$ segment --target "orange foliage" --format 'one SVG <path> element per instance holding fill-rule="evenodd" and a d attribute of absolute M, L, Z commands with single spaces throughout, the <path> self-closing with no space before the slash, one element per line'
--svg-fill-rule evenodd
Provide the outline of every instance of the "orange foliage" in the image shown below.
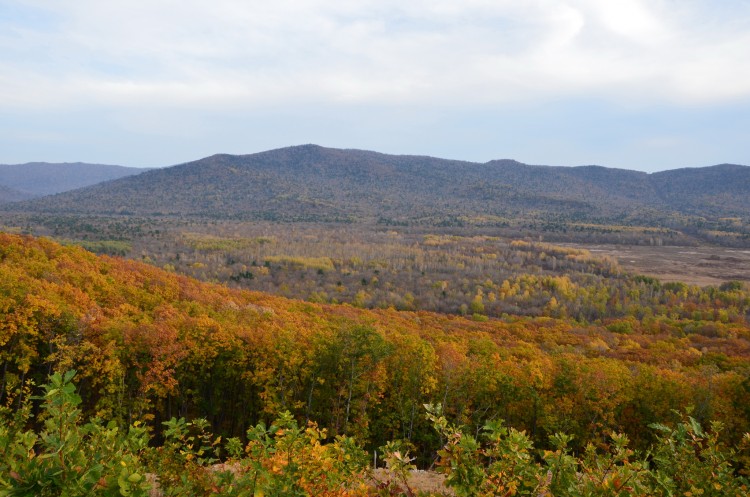
<path fill-rule="evenodd" d="M 562 429 L 574 434 L 579 447 L 612 429 L 626 432 L 636 444 L 647 442 L 646 422 L 668 419 L 672 410 L 694 405 L 698 416 L 725 422 L 727 436 L 737 438 L 750 424 L 750 390 L 746 373 L 750 368 L 750 331 L 741 319 L 714 324 L 716 333 L 687 333 L 688 327 L 703 325 L 683 317 L 630 317 L 587 326 L 566 319 L 509 317 L 482 321 L 432 313 L 358 309 L 347 305 L 321 305 L 203 283 L 136 262 L 91 254 L 77 247 L 63 247 L 48 240 L 0 234 L 0 397 L 29 375 L 41 383 L 51 369 L 78 369 L 85 410 L 126 420 L 142 416 L 155 424 L 176 414 L 207 417 L 216 431 L 241 435 L 249 424 L 270 419 L 286 408 L 301 420 L 314 420 L 334 434 L 357 434 L 372 446 L 398 436 L 420 444 L 434 443 L 421 414 L 421 404 L 444 402 L 446 415 L 475 428 L 499 416 L 543 442 L 548 434 Z M 536 281 L 532 277 L 512 282 L 520 287 L 538 285 L 572 298 L 582 291 L 563 277 Z M 718 295 L 728 301 L 710 304 L 734 306 L 731 295 Z M 604 305 L 611 296 L 602 291 Z"/>

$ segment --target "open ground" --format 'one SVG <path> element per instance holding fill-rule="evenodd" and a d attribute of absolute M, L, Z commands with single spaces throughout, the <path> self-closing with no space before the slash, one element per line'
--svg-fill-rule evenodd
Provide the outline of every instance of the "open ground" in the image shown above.
<path fill-rule="evenodd" d="M 688 284 L 701 286 L 718 285 L 729 280 L 750 281 L 750 249 L 743 248 L 737 249 L 733 248 L 706 246 L 691 247 L 677 246 L 644 246 L 572 244 L 560 244 L 567 246 L 586 249 L 595 255 L 604 255 L 614 257 L 625 271 L 656 277 L 664 282 L 680 281 Z"/>

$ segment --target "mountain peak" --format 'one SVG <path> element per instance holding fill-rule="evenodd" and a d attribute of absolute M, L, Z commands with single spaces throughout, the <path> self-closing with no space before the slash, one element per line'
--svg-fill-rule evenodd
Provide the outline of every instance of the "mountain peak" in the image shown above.
<path fill-rule="evenodd" d="M 245 155 L 218 154 L 196 161 L 47 198 L 16 204 L 13 209 L 61 213 L 114 214 L 125 211 L 139 215 L 201 216 L 232 219 L 333 222 L 365 222 L 436 224 L 455 223 L 457 219 L 495 219 L 523 217 L 527 211 L 585 222 L 624 222 L 639 211 L 661 212 L 665 219 L 677 212 L 686 215 L 746 216 L 750 209 L 750 167 L 728 165 L 654 174 L 595 166 L 565 167 L 533 166 L 509 159 L 493 160 L 485 164 L 412 155 L 392 155 L 363 150 L 327 148 L 312 143 Z M 696 171 L 702 178 L 696 182 Z"/>
<path fill-rule="evenodd" d="M 490 161 L 486 162 L 487 165 L 493 165 L 505 167 L 522 166 L 528 165 L 513 159 L 495 159 Z"/>

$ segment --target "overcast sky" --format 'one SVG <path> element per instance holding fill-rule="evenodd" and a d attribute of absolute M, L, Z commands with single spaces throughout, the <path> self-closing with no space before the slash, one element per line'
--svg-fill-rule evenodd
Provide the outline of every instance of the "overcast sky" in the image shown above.
<path fill-rule="evenodd" d="M 750 165 L 750 2 L 743 0 L 239 0 L 0 0 L 0 163 L 84 161 L 135 166 L 171 165 L 222 152 L 242 154 L 304 143 L 480 161 L 509 158 L 532 164 L 570 165 L 594 164 L 647 171 L 730 162 Z"/>

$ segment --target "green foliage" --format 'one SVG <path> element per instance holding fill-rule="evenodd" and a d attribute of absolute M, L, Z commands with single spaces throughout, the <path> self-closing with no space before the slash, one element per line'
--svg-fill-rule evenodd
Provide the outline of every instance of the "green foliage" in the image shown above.
<path fill-rule="evenodd" d="M 479 496 L 539 495 L 580 497 L 587 496 L 721 496 L 746 496 L 748 491 L 748 479 L 737 474 L 739 466 L 734 449 L 725 449 L 718 440 L 719 425 L 715 424 L 706 432 L 693 417 L 685 417 L 674 429 L 658 424 L 653 425 L 660 435 L 652 450 L 643 454 L 630 450 L 628 436 L 612 432 L 609 444 L 601 449 L 590 443 L 579 457 L 572 455 L 568 447 L 572 437 L 562 434 L 553 435 L 550 441 L 554 449 L 537 453 L 526 433 L 505 427 L 501 422 L 492 422 L 485 425 L 483 441 L 479 441 L 449 423 L 440 413 L 440 407 L 426 406 L 428 416 L 436 430 L 448 441 L 438 453 L 438 465 L 446 475 L 446 483 L 458 497 Z"/>
<path fill-rule="evenodd" d="M 505 495 L 536 495 L 546 482 L 541 467 L 533 460 L 533 443 L 524 432 L 503 426 L 502 422 L 496 421 L 487 423 L 483 430 L 483 443 L 450 423 L 441 414 L 441 406 L 427 406 L 427 415 L 437 430 L 447 441 L 442 449 L 438 451 L 439 466 L 446 475 L 446 484 L 453 489 L 458 497 Z"/>
<path fill-rule="evenodd" d="M 249 429 L 247 433 L 248 442 L 245 449 L 246 457 L 238 461 L 239 471 L 244 474 L 243 483 L 251 485 L 253 493 L 269 496 L 293 496 L 320 495 L 346 489 L 354 484 L 358 478 L 362 478 L 368 459 L 366 454 L 352 438 L 339 436 L 326 445 L 322 443 L 327 433 L 311 423 L 307 428 L 300 428 L 289 412 L 284 412 L 269 428 L 261 423 Z"/>
<path fill-rule="evenodd" d="M 54 373 L 43 387 L 44 394 L 39 398 L 42 402 L 40 418 L 44 418 L 43 427 L 37 432 L 30 430 L 17 430 L 19 420 L 8 420 L 6 415 L 0 422 L 0 496 L 67 496 L 71 497 L 96 495 L 109 496 L 146 496 L 149 488 L 141 458 L 149 439 L 145 428 L 134 424 L 124 433 L 113 423 L 104 424 L 96 418 L 83 424 L 78 406 L 82 402 L 72 382 L 75 372 L 70 371 L 64 374 Z M 29 422 L 31 409 L 22 409 L 24 423 Z"/>
<path fill-rule="evenodd" d="M 726 292 L 734 292 L 743 290 L 744 286 L 741 281 L 732 280 L 724 283 L 719 286 L 719 290 Z"/>
<path fill-rule="evenodd" d="M 269 427 L 261 423 L 248 429 L 246 446 L 237 438 L 230 438 L 223 445 L 228 458 L 221 464 L 217 464 L 223 440 L 208 433 L 205 420 L 186 421 L 182 419 L 173 419 L 165 423 L 164 446 L 155 448 L 150 456 L 150 466 L 156 475 L 164 496 L 188 496 L 218 493 L 229 496 L 278 496 L 335 495 L 355 489 L 357 481 L 362 479 L 368 457 L 350 437 L 336 437 L 332 443 L 323 444 L 326 433 L 313 424 L 301 429 L 289 413 L 285 412 Z"/>
<path fill-rule="evenodd" d="M 278 256 L 267 256 L 265 259 L 266 262 L 272 264 L 281 264 L 311 269 L 319 271 L 330 271 L 334 270 L 334 265 L 332 260 L 328 257 L 306 257 Z"/>
<path fill-rule="evenodd" d="M 667 495 L 706 496 L 748 496 L 748 480 L 743 477 L 735 477 L 739 466 L 734 460 L 737 455 L 736 449 L 726 449 L 719 441 L 719 436 L 722 426 L 720 422 L 714 422 L 705 430 L 697 420 L 689 416 L 684 416 L 679 424 L 672 428 L 658 423 L 651 426 L 661 434 L 654 446 L 653 460 L 656 470 L 653 477 L 657 487 Z"/>
<path fill-rule="evenodd" d="M 479 495 L 480 490 L 486 478 L 486 472 L 481 459 L 480 445 L 472 436 L 462 433 L 460 429 L 450 424 L 442 414 L 442 406 L 426 405 L 428 419 L 432 422 L 439 434 L 447 441 L 442 449 L 438 451 L 440 469 L 446 474 L 446 484 L 454 490 L 457 496 L 466 497 Z"/>
<path fill-rule="evenodd" d="M 209 493 L 213 488 L 217 488 L 216 475 L 207 470 L 209 466 L 217 462 L 220 451 L 221 437 L 214 438 L 212 434 L 207 430 L 208 424 L 205 419 L 197 419 L 193 421 L 187 421 L 183 418 L 173 418 L 163 423 L 164 427 L 162 434 L 165 440 L 162 446 L 154 448 L 147 456 L 149 468 L 156 474 L 161 491 L 167 496 L 180 496 L 203 495 Z"/>
<path fill-rule="evenodd" d="M 270 426 L 261 423 L 247 430 L 245 446 L 239 438 L 230 438 L 222 445 L 222 438 L 208 433 L 206 421 L 201 419 L 190 422 L 183 419 L 172 419 L 164 424 L 164 444 L 149 455 L 150 465 L 158 480 L 163 495 L 184 497 L 217 493 L 228 496 L 265 496 L 269 497 L 323 495 L 344 495 L 348 492 L 356 493 L 357 482 L 362 480 L 366 466 L 367 456 L 352 438 L 337 437 L 330 443 L 323 443 L 327 433 L 311 423 L 307 428 L 300 428 L 289 412 L 285 412 Z M 222 464 L 217 464 L 222 453 L 228 456 Z"/>
<path fill-rule="evenodd" d="M 148 430 L 136 423 L 123 433 L 114 423 L 104 425 L 97 418 L 84 423 L 78 406 L 81 400 L 72 381 L 76 372 L 70 371 L 64 374 L 54 373 L 43 387 L 41 418 L 43 422 L 41 430 L 17 430 L 18 426 L 33 422 L 29 400 L 19 411 L 4 409 L 0 421 L 0 496 L 105 496 L 146 497 L 151 486 L 145 474 L 153 473 L 161 496 L 188 496 L 218 494 L 229 496 L 257 496 L 362 495 L 367 456 L 352 438 L 336 437 L 331 443 L 323 443 L 327 433 L 313 424 L 301 429 L 288 411 L 284 413 L 269 427 L 259 424 L 247 431 L 247 446 L 234 437 L 223 444 L 229 457 L 222 466 L 217 464 L 222 453 L 222 438 L 211 435 L 206 420 L 172 419 L 164 423 L 162 446 L 149 448 Z"/>
<path fill-rule="evenodd" d="M 618 321 L 607 325 L 607 330 L 613 333 L 624 334 L 632 334 L 634 331 L 633 323 L 629 321 Z"/>
<path fill-rule="evenodd" d="M 261 237 L 255 239 L 235 238 L 224 238 L 210 235 L 195 233 L 184 233 L 183 236 L 187 244 L 198 251 L 205 252 L 223 252 L 247 249 L 251 248 L 257 244 L 263 244 L 272 242 L 272 239 Z"/>
<path fill-rule="evenodd" d="M 72 381 L 76 372 L 54 373 L 38 398 L 29 397 L 29 384 L 15 393 L 23 406 L 15 411 L 4 407 L 0 419 L 0 496 L 107 496 L 180 496 L 281 497 L 294 496 L 361 497 L 372 495 L 415 497 L 422 494 L 408 482 L 414 468 L 410 442 L 390 441 L 381 449 L 388 469 L 384 484 L 368 483 L 367 455 L 352 438 L 339 436 L 327 442 L 327 432 L 312 423 L 302 428 L 288 411 L 281 414 L 270 426 L 260 423 L 247 430 L 246 441 L 213 436 L 205 420 L 172 419 L 164 423 L 163 444 L 150 448 L 148 431 L 136 423 L 124 431 L 95 419 L 84 422 L 79 408 L 81 400 Z M 652 448 L 642 453 L 630 449 L 627 435 L 612 433 L 605 445 L 590 445 L 578 456 L 569 449 L 572 437 L 560 433 L 550 437 L 550 450 L 537 450 L 528 435 L 499 421 L 487 422 L 479 439 L 445 419 L 441 406 L 427 406 L 427 417 L 444 442 L 438 453 L 437 467 L 445 474 L 445 485 L 456 497 L 535 496 L 583 497 L 604 496 L 746 496 L 749 480 L 739 474 L 750 434 L 739 447 L 727 448 L 719 441 L 720 424 L 713 422 L 708 430 L 692 417 L 685 415 L 672 427 L 658 423 L 651 426 L 659 434 Z M 41 402 L 38 418 L 31 417 L 34 400 Z M 41 422 L 39 430 L 17 428 Z"/>
<path fill-rule="evenodd" d="M 63 240 L 62 243 L 66 245 L 75 245 L 80 246 L 87 250 L 98 254 L 102 254 L 118 256 L 126 256 L 132 251 L 132 244 L 128 242 L 119 240 L 100 240 L 96 241 L 82 240 Z"/>

